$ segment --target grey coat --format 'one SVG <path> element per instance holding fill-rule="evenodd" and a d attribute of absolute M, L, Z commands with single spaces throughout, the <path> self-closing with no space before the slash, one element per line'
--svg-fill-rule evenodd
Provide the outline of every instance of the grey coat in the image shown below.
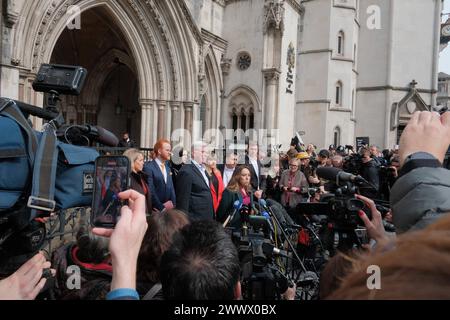
<path fill-rule="evenodd" d="M 294 209 L 297 205 L 301 202 L 303 198 L 300 192 L 296 193 L 291 192 L 283 191 L 281 198 L 281 202 L 283 206 L 287 206 Z M 307 180 L 304 174 L 299 169 L 296 173 L 293 183 L 291 187 L 296 187 L 302 189 L 309 187 Z M 290 174 L 290 170 L 286 170 L 282 173 L 279 184 L 281 189 L 284 187 L 288 187 L 288 183 Z M 290 194 L 289 203 L 286 202 L 286 194 Z"/>
<path fill-rule="evenodd" d="M 442 168 L 427 168 L 426 167 L 416 169 L 406 174 L 396 181 L 391 191 L 390 201 L 392 210 L 393 222 L 397 229 L 397 233 L 401 233 L 410 230 L 415 230 L 422 229 L 431 224 L 450 211 L 450 171 Z"/>

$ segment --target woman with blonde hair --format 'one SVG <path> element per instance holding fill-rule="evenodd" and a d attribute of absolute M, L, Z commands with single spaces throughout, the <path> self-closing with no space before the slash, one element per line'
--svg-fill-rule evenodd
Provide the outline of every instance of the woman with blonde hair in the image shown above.
<path fill-rule="evenodd" d="M 152 199 L 150 190 L 147 184 L 147 175 L 143 172 L 144 162 L 144 154 L 140 151 L 136 149 L 129 149 L 123 153 L 125 157 L 126 156 L 129 158 L 131 166 L 131 173 L 130 177 L 131 179 L 131 183 L 130 188 L 144 195 L 146 199 L 146 212 L 151 214 L 152 210 Z"/>

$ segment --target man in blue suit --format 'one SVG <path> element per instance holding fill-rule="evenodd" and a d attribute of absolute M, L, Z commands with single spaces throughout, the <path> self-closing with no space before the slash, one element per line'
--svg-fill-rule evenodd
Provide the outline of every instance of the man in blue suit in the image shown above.
<path fill-rule="evenodd" d="M 161 211 L 173 209 L 176 205 L 176 199 L 175 190 L 169 165 L 169 161 L 171 156 L 171 146 L 169 140 L 161 139 L 155 144 L 154 149 L 155 157 L 154 161 L 147 162 L 144 167 L 143 171 L 148 175 L 148 185 L 151 192 L 153 207 L 158 210 Z"/>

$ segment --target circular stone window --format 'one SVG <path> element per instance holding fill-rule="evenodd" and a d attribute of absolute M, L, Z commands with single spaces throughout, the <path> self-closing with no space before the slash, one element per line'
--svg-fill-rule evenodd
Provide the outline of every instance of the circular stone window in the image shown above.
<path fill-rule="evenodd" d="M 245 52 L 241 52 L 238 54 L 237 61 L 237 65 L 240 70 L 243 71 L 247 70 L 250 67 L 251 63 L 251 58 L 249 53 Z"/>

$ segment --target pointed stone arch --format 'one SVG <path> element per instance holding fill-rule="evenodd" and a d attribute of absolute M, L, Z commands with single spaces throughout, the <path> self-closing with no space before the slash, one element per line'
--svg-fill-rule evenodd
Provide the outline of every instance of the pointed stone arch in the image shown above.
<path fill-rule="evenodd" d="M 190 121 L 185 118 L 190 115 L 185 111 L 199 101 L 198 80 L 199 61 L 198 56 L 202 41 L 198 27 L 192 25 L 192 19 L 183 1 L 93 0 L 54 0 L 52 1 L 26 1 L 19 14 L 24 19 L 19 19 L 14 30 L 12 45 L 13 49 L 12 55 L 17 62 L 21 71 L 20 75 L 22 83 L 32 81 L 40 65 L 49 62 L 54 48 L 68 21 L 66 14 L 70 5 L 78 6 L 81 13 L 94 8 L 101 7 L 106 10 L 120 30 L 130 48 L 130 52 L 139 86 L 139 100 L 142 111 L 142 135 L 143 146 L 151 146 L 157 137 L 157 132 L 167 133 L 176 128 L 181 128 Z M 37 104 L 42 104 L 42 97 L 37 95 Z M 164 123 L 158 122 L 161 117 L 165 119 Z M 157 129 L 158 125 L 163 126 L 163 130 Z M 95 70 L 87 70 L 95 73 Z"/>

